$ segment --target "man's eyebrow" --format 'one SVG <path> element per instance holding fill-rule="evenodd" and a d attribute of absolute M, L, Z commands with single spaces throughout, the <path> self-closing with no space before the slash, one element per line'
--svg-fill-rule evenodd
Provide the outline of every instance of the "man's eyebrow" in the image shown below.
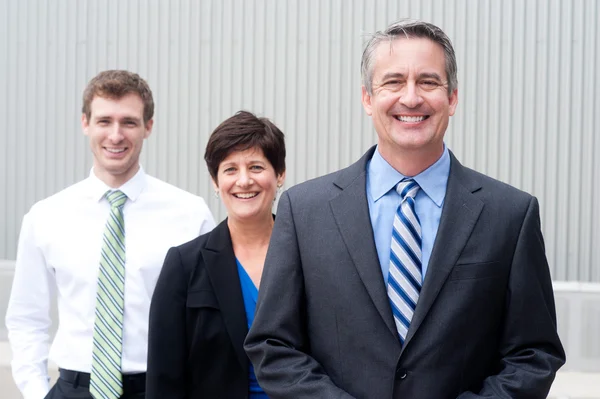
<path fill-rule="evenodd" d="M 391 78 L 405 78 L 405 76 L 403 73 L 395 72 L 388 72 L 390 73 L 386 73 L 381 79 L 381 81 L 384 81 Z"/>
<path fill-rule="evenodd" d="M 430 73 L 423 73 L 419 75 L 419 78 L 424 79 L 422 78 L 427 78 L 434 79 L 439 81 L 443 81 L 442 80 L 439 74 L 432 72 L 428 72 Z"/>
<path fill-rule="evenodd" d="M 122 119 L 122 120 L 127 121 L 135 121 L 137 122 L 141 120 L 141 118 L 137 117 L 128 116 L 124 116 Z"/>
<path fill-rule="evenodd" d="M 393 78 L 397 78 L 404 79 L 405 77 L 406 76 L 402 73 L 398 72 L 389 72 L 384 75 L 381 79 L 381 81 L 384 81 Z M 434 72 L 425 72 L 418 75 L 418 78 L 421 79 L 425 78 L 434 79 L 440 81 L 442 81 L 441 76 L 438 74 Z"/>

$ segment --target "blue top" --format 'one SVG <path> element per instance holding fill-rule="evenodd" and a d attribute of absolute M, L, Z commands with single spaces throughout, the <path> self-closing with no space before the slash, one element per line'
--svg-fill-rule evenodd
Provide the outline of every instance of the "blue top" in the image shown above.
<path fill-rule="evenodd" d="M 243 297 L 246 316 L 247 318 L 248 328 L 249 330 L 253 322 L 258 295 L 258 290 L 249 276 L 236 257 L 236 260 L 241 287 Z M 253 365 L 249 361 L 249 399 L 268 399 L 268 397 L 258 384 L 254 371 Z"/>
<path fill-rule="evenodd" d="M 393 222 L 396 211 L 401 202 L 401 198 L 394 188 L 405 177 L 397 171 L 382 157 L 377 148 L 367 166 L 367 181 L 366 188 L 371 222 L 373 228 L 376 247 L 384 280 L 387 286 L 390 257 Z M 448 149 L 445 145 L 443 154 L 435 163 L 425 170 L 412 178 L 419 184 L 420 188 L 415 198 L 415 211 L 420 221 L 422 233 L 422 275 L 424 280 L 439 225 L 450 169 L 450 158 Z"/>

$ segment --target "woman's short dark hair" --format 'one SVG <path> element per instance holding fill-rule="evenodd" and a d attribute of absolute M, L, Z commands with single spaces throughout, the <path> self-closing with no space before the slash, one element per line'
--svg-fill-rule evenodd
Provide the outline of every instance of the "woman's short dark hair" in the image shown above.
<path fill-rule="evenodd" d="M 217 176 L 220 163 L 234 151 L 242 151 L 253 148 L 259 148 L 270 163 L 278 176 L 285 172 L 285 160 L 286 152 L 283 132 L 267 118 L 260 118 L 247 111 L 240 111 L 221 123 L 212 133 L 207 144 L 204 158 L 213 181 L 217 182 Z"/>

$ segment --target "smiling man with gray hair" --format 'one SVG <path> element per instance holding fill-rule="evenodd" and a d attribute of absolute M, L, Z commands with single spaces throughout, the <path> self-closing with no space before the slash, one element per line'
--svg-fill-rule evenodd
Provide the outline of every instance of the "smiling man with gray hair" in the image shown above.
<path fill-rule="evenodd" d="M 373 35 L 364 50 L 362 64 L 362 103 L 377 132 L 378 142 L 358 162 L 341 171 L 295 186 L 282 195 L 263 274 L 255 319 L 245 344 L 260 385 L 271 398 L 371 398 L 375 399 L 510 398 L 545 398 L 565 356 L 556 329 L 555 304 L 540 226 L 538 201 L 533 196 L 462 166 L 444 144 L 444 135 L 458 103 L 456 58 L 450 40 L 440 28 L 425 22 L 404 19 Z"/>

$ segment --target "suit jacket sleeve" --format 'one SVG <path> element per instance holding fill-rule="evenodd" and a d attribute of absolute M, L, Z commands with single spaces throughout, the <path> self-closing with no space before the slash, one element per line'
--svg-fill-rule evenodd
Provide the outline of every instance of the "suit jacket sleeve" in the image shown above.
<path fill-rule="evenodd" d="M 186 398 L 186 360 L 188 351 L 186 345 L 186 309 L 187 285 L 180 253 L 177 248 L 171 248 L 168 252 L 153 295 L 150 309 L 149 328 L 146 399 L 159 399 L 168 398 L 173 399 Z"/>
<path fill-rule="evenodd" d="M 317 361 L 309 355 L 309 340 L 307 335 L 305 297 L 301 257 L 289 195 L 285 192 L 281 198 L 262 277 L 255 318 L 245 342 L 245 349 L 254 367 L 259 384 L 271 399 L 286 398 L 300 399 L 305 398 L 341 398 L 348 399 L 353 398 L 335 385 Z"/>
<path fill-rule="evenodd" d="M 460 399 L 481 398 L 546 398 L 558 368 L 565 362 L 565 354 L 557 334 L 555 308 L 552 285 L 540 226 L 539 207 L 536 199 L 532 198 L 523 221 L 513 258 L 507 289 L 504 324 L 499 349 L 502 357 L 500 372 L 485 379 L 481 391 L 477 393 L 467 392 L 460 395 Z"/>

